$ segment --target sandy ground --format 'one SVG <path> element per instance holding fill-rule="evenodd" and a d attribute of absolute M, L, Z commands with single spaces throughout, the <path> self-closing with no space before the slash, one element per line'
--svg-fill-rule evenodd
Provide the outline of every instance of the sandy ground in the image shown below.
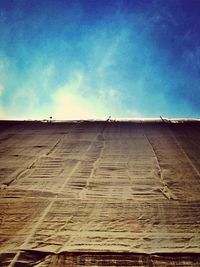
<path fill-rule="evenodd" d="M 185 266 L 200 267 L 200 122 L 169 123 L 159 122 L 116 122 L 112 121 L 90 122 L 79 122 L 48 123 L 40 122 L 0 122 L 0 245 L 0 266 L 141 266 L 148 267 Z"/>

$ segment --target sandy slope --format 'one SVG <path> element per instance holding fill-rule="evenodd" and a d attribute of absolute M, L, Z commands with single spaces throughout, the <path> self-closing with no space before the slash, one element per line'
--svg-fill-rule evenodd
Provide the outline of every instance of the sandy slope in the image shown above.
<path fill-rule="evenodd" d="M 0 210 L 1 214 L 0 241 L 0 259 L 2 266 L 138 266 L 200 266 L 200 130 L 200 122 L 175 123 L 153 122 L 86 122 L 45 123 L 41 122 L 0 122 L 0 181 L 1 187 Z"/>

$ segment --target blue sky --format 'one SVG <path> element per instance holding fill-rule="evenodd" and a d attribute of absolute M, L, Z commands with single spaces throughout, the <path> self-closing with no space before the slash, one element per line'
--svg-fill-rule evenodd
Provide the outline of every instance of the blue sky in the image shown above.
<path fill-rule="evenodd" d="M 44 119 L 52 116 L 56 119 L 106 118 L 110 115 L 115 118 L 156 117 L 200 117 L 200 18 L 200 0 L 194 0 L 84 0 L 0 0 L 0 119 Z"/>

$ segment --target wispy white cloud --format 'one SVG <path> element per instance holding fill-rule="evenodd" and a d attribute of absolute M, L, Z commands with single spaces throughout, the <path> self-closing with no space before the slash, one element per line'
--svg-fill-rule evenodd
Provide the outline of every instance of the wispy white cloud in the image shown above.
<path fill-rule="evenodd" d="M 54 95 L 55 107 L 54 111 L 53 112 L 53 118 L 58 119 L 65 119 L 63 120 L 72 119 L 88 119 L 95 118 L 99 117 L 98 111 L 94 111 L 93 107 L 94 103 L 91 99 L 81 97 L 78 94 L 67 92 L 60 90 Z"/>
<path fill-rule="evenodd" d="M 104 75 L 107 70 L 115 66 L 116 64 L 116 59 L 117 59 L 119 55 L 118 55 L 121 49 L 123 44 L 127 39 L 128 30 L 126 29 L 124 29 L 119 32 L 115 36 L 111 38 L 111 43 L 108 44 L 105 50 L 105 46 L 103 56 L 98 67 L 97 68 L 97 74 L 102 76 L 103 75 Z"/>
<path fill-rule="evenodd" d="M 110 116 L 115 117 L 120 116 L 120 99 L 121 97 L 119 92 L 117 89 L 110 87 L 96 88 L 94 93 L 87 94 L 85 93 L 92 90 L 91 85 L 90 85 L 86 76 L 83 72 L 79 71 L 73 74 L 70 81 L 62 86 L 55 89 L 54 93 L 52 95 L 53 107 L 54 107 L 51 114 L 54 119 L 104 119 Z M 135 116 L 139 114 L 133 110 L 127 110 L 127 116 Z"/>
<path fill-rule="evenodd" d="M 4 88 L 3 84 L 0 84 L 0 96 L 3 94 Z"/>
<path fill-rule="evenodd" d="M 153 0 L 151 4 L 133 4 L 134 8 L 126 8 L 126 4 L 121 1 L 116 5 L 113 0 L 114 6 L 106 14 L 101 10 L 97 19 L 93 17 L 91 10 L 86 12 L 84 3 L 80 1 L 68 8 L 67 15 L 58 3 L 59 16 L 54 12 L 54 7 L 44 5 L 46 10 L 50 9 L 50 13 L 42 12 L 38 14 L 33 12 L 31 16 L 21 13 L 27 19 L 23 21 L 18 19 L 18 15 L 13 11 L 10 16 L 11 20 L 9 26 L 2 22 L 3 28 L 7 29 L 0 41 L 0 104 L 2 108 L 1 114 L 5 113 L 17 118 L 46 118 L 52 116 L 58 119 L 64 119 L 99 118 L 111 116 L 116 117 L 157 116 L 161 114 L 179 114 L 180 109 L 183 113 L 199 110 L 198 98 L 200 58 L 199 45 L 193 50 L 189 44 L 179 56 L 182 43 L 190 44 L 195 37 L 192 30 L 188 28 L 185 34 L 180 34 L 183 29 L 177 30 L 183 17 L 176 19 L 171 9 L 161 1 Z M 95 2 L 94 9 L 96 5 L 101 9 L 101 4 Z"/>
<path fill-rule="evenodd" d="M 4 108 L 0 106 L 0 120 L 4 120 L 9 119 L 8 115 L 6 114 L 4 109 L 2 109 Z"/>
<path fill-rule="evenodd" d="M 18 116 L 22 117 L 22 114 L 27 114 L 27 117 L 29 114 L 33 114 L 35 113 L 35 109 L 37 109 L 38 105 L 38 97 L 34 88 L 28 87 L 24 87 L 22 88 L 18 88 L 18 90 L 16 90 L 12 97 L 12 100 L 9 107 L 9 113 L 11 114 L 15 114 L 16 118 Z"/>
<path fill-rule="evenodd" d="M 115 102 L 119 100 L 120 98 L 120 94 L 119 90 L 115 89 L 111 87 L 109 88 L 100 88 L 98 91 L 99 96 L 102 101 L 106 101 L 111 100 L 112 102 L 115 101 Z"/>
<path fill-rule="evenodd" d="M 86 80 L 83 73 L 77 70 L 72 76 L 71 80 L 67 83 L 60 87 L 55 89 L 55 91 L 52 95 L 54 110 L 53 108 L 52 114 L 55 119 L 82 119 L 97 118 L 106 116 L 107 111 L 98 98 L 95 98 L 95 96 L 89 95 L 85 95 L 84 92 L 88 90 L 88 86 Z"/>

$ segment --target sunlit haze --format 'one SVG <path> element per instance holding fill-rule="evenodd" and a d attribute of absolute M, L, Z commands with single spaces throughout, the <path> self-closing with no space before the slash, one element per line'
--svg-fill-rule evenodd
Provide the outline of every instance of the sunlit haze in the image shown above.
<path fill-rule="evenodd" d="M 114 0 L 110 1 L 68 0 L 0 0 L 0 119 L 45 119 L 51 116 L 55 119 L 72 119 L 105 118 L 109 116 L 120 118 L 153 117 L 165 116 L 170 117 L 200 117 L 200 33 L 200 1 L 194 0 Z"/>

